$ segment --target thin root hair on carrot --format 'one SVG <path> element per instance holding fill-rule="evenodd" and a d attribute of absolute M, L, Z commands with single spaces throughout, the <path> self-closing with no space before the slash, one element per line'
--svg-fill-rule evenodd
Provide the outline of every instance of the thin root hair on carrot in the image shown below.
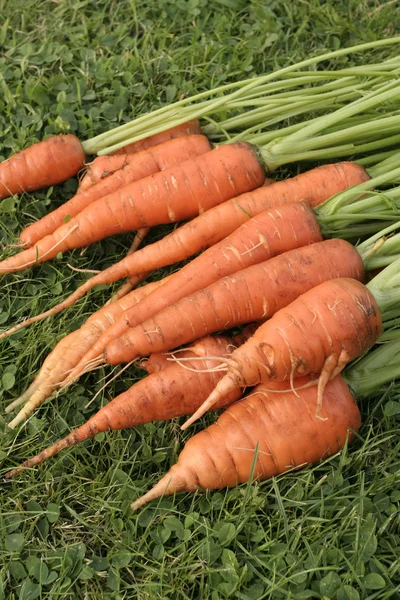
<path fill-rule="evenodd" d="M 89 407 L 106 388 L 118 377 L 128 368 L 136 361 L 130 361 L 130 362 L 126 364 L 123 368 L 110 379 L 100 388 L 89 402 L 85 405 L 85 409 Z"/>
<path fill-rule="evenodd" d="M 79 228 L 79 224 L 76 224 L 59 240 L 40 257 L 41 259 L 54 250 L 57 246 L 62 244 L 67 238 L 72 233 Z M 37 256 L 36 258 L 21 265 L 19 267 L 23 268 L 37 264 L 38 258 Z M 10 267 L 10 268 L 5 267 L 4 270 L 7 271 L 14 271 L 14 267 Z"/>

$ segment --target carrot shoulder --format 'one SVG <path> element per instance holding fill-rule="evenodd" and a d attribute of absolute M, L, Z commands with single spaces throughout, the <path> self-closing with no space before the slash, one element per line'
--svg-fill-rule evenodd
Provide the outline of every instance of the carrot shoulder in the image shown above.
<path fill-rule="evenodd" d="M 85 165 L 85 153 L 79 140 L 76 136 L 69 134 L 60 136 L 55 136 L 31 146 L 0 163 L 0 199 L 6 198 L 14 194 L 32 191 L 59 183 L 73 176 Z"/>
<path fill-rule="evenodd" d="M 323 420 L 316 418 L 317 392 L 315 386 L 293 392 L 288 385 L 260 385 L 247 397 L 229 407 L 214 424 L 189 439 L 179 457 L 177 462 L 154 488 L 133 503 L 132 508 L 137 509 L 146 503 L 161 496 L 186 491 L 194 491 L 199 488 L 212 490 L 236 485 L 249 481 L 254 464 L 253 480 L 263 480 L 291 470 L 315 463 L 339 451 L 360 427 L 360 412 L 344 380 L 339 375 L 325 386 L 323 402 Z"/>
<path fill-rule="evenodd" d="M 158 146 L 130 155 L 112 157 L 115 159 L 124 160 L 124 166 L 113 174 L 103 179 L 85 191 L 78 192 L 75 196 L 41 219 L 24 229 L 20 236 L 20 244 L 26 248 L 30 247 L 45 236 L 53 233 L 58 227 L 62 226 L 66 219 L 76 216 L 91 203 L 122 188 L 127 185 L 166 169 L 177 165 L 210 151 L 211 147 L 210 143 L 205 136 L 195 135 L 173 139 Z"/>
<path fill-rule="evenodd" d="M 85 246 L 111 235 L 144 227 L 175 222 L 193 217 L 224 201 L 260 186 L 264 183 L 264 171 L 252 146 L 245 143 L 238 143 L 219 147 L 199 157 L 140 180 L 98 200 L 93 202 L 66 224 L 60 227 L 51 235 L 46 236 L 33 247 L 0 263 L 0 274 L 18 271 L 53 258 L 60 252 Z"/>
<path fill-rule="evenodd" d="M 201 408 L 183 425 L 186 428 L 209 409 L 221 394 L 226 394 L 228 390 L 253 385 L 273 379 L 278 381 L 289 380 L 308 374 L 319 374 L 318 387 L 319 409 L 321 405 L 323 390 L 329 380 L 341 372 L 347 364 L 367 351 L 375 342 L 382 330 L 382 321 L 378 305 L 368 288 L 358 281 L 346 278 L 340 278 L 322 283 L 308 291 L 295 300 L 286 308 L 279 311 L 268 321 L 262 325 L 250 339 L 233 353 L 226 362 L 228 372 Z"/>

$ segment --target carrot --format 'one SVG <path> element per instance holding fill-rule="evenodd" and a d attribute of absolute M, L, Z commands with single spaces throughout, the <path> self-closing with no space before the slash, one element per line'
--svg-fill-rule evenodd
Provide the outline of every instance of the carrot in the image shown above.
<path fill-rule="evenodd" d="M 171 365 L 170 353 L 166 353 L 156 352 L 158 353 L 153 353 L 147 358 L 140 361 L 140 366 L 146 370 L 148 374 L 158 372 Z M 232 337 L 232 347 L 229 352 L 231 352 L 233 348 L 243 344 L 247 339 L 253 335 L 262 322 L 257 323 L 252 323 L 243 328 L 241 332 Z M 202 343 L 203 340 L 208 339 L 208 336 L 198 340 L 190 348 L 184 349 L 179 351 L 178 358 L 180 359 L 187 356 L 190 356 L 195 347 L 196 350 L 196 356 L 202 356 L 207 358 L 206 350 L 209 349 L 207 345 Z"/>
<path fill-rule="evenodd" d="M 224 278 L 192 295 L 183 298 L 154 316 L 109 342 L 104 348 L 104 362 L 108 364 L 117 364 L 129 361 L 140 356 L 146 356 L 153 352 L 164 352 L 209 333 L 233 327 L 240 324 L 271 317 L 278 311 L 286 312 L 284 308 L 306 291 L 325 281 L 341 277 L 351 277 L 363 280 L 364 271 L 361 259 L 354 247 L 343 240 L 332 239 L 292 250 Z M 102 338 L 93 346 L 93 353 L 98 352 Z M 112 328 L 102 337 L 109 339 Z"/>
<path fill-rule="evenodd" d="M 142 150 L 147 149 L 153 146 L 159 145 L 172 139 L 183 137 L 195 134 L 201 134 L 201 129 L 199 119 L 194 119 L 178 125 L 171 128 L 129 144 L 117 150 L 113 151 L 114 155 L 130 153 L 135 153 Z"/>
<path fill-rule="evenodd" d="M 323 411 L 324 421 L 315 417 L 318 397 L 315 387 L 304 388 L 295 393 L 289 387 L 280 384 L 260 385 L 247 397 L 229 407 L 214 424 L 189 439 L 175 464 L 163 478 L 148 492 L 131 505 L 134 510 L 161 496 L 186 491 L 194 491 L 199 488 L 212 490 L 232 486 L 249 481 L 250 477 L 260 481 L 319 461 L 339 451 L 358 429 L 361 421 L 359 410 L 349 389 L 343 379 L 339 376 L 328 383 L 324 391 Z"/>
<path fill-rule="evenodd" d="M 95 436 L 99 432 L 129 428 L 153 421 L 162 421 L 193 412 L 214 388 L 221 375 L 213 371 L 207 372 L 198 372 L 214 366 L 213 360 L 189 361 L 192 371 L 173 363 L 141 380 L 102 408 L 83 425 L 77 428 L 64 438 L 25 462 L 20 466 L 6 474 L 6 478 L 12 477 L 26 468 L 34 466 L 56 454 L 63 449 Z M 232 350 L 232 340 L 224 337 L 210 337 L 199 341 L 186 351 L 186 355 L 201 357 L 208 354 L 221 357 Z M 242 395 L 240 389 L 220 400 L 217 409 L 234 402 Z"/>
<path fill-rule="evenodd" d="M 170 223 L 190 218 L 224 201 L 261 186 L 264 180 L 264 172 L 255 150 L 249 143 L 239 143 L 221 146 L 201 156 L 137 181 L 93 202 L 67 223 L 61 226 L 52 234 L 44 237 L 33 247 L 5 260 L 0 263 L 0 274 L 18 271 L 53 258 L 60 252 L 75 248 L 83 247 L 110 235 L 153 225 Z"/>
<path fill-rule="evenodd" d="M 184 430 L 207 411 L 220 396 L 237 387 L 250 386 L 273 379 L 280 381 L 287 380 L 311 373 L 319 374 L 318 385 L 318 410 L 321 406 L 323 391 L 328 381 L 340 372 L 348 363 L 362 354 L 372 346 L 382 331 L 382 319 L 378 305 L 369 289 L 358 281 L 345 277 L 321 283 L 296 299 L 287 307 L 276 312 L 272 318 L 261 326 L 251 338 L 234 352 L 226 362 L 227 373 L 204 404 L 184 425 Z"/>
<path fill-rule="evenodd" d="M 113 175 L 118 171 L 126 167 L 134 156 L 134 154 L 129 154 L 109 155 L 96 157 L 92 162 L 87 165 L 85 173 L 79 184 L 78 193 L 84 192 L 86 191 L 104 179 Z M 146 152 L 146 150 L 142 150 L 141 152 Z"/>
<path fill-rule="evenodd" d="M 196 119 L 172 128 L 160 133 L 127 145 L 110 155 L 96 157 L 86 168 L 86 172 L 79 185 L 79 191 L 84 191 L 104 178 L 108 176 L 129 163 L 130 159 L 129 155 L 145 151 L 158 145 L 165 144 L 169 141 L 183 137 L 201 134 L 200 121 Z"/>
<path fill-rule="evenodd" d="M 45 236 L 53 233 L 58 227 L 62 226 L 66 219 L 77 215 L 93 202 L 120 189 L 129 184 L 158 172 L 177 165 L 210 151 L 211 145 L 205 136 L 195 135 L 170 140 L 161 145 L 127 156 L 125 160 L 125 167 L 92 186 L 88 190 L 80 192 L 41 219 L 24 229 L 20 236 L 20 244 L 26 248 L 30 247 Z M 125 157 L 114 157 L 120 159 Z"/>
<path fill-rule="evenodd" d="M 0 199 L 6 198 L 14 194 L 33 191 L 44 187 L 48 187 L 61 182 L 73 176 L 85 165 L 85 153 L 79 140 L 72 134 L 67 135 L 55 136 L 31 146 L 0 163 Z"/>
<path fill-rule="evenodd" d="M 161 280 L 150 283 L 135 290 L 121 299 L 103 307 L 90 316 L 87 320 L 78 330 L 73 332 L 61 340 L 45 360 L 36 378 L 24 393 L 7 407 L 6 412 L 10 412 L 17 407 L 26 402 L 25 406 L 21 409 L 13 420 L 8 424 L 12 429 L 23 421 L 61 386 L 70 371 L 74 369 L 84 355 L 109 326 L 128 308 L 139 302 L 159 286 L 164 284 L 168 277 Z"/>
<path fill-rule="evenodd" d="M 68 381 L 72 380 L 88 362 L 100 355 L 106 344 L 120 337 L 128 329 L 155 315 L 174 302 L 217 281 L 222 277 L 235 273 L 250 265 L 257 264 L 285 251 L 318 241 L 322 239 L 313 211 L 303 203 L 290 205 L 262 213 L 239 228 L 232 234 L 196 258 L 170 277 L 169 281 L 158 290 L 154 291 L 145 301 L 126 311 L 91 348 L 72 373 Z"/>
<path fill-rule="evenodd" d="M 113 302 L 121 298 L 130 292 L 137 284 L 137 280 L 136 276 L 132 276 L 134 277 L 128 279 L 113 295 L 107 302 L 106 304 Z M 131 245 L 126 255 L 128 256 L 134 253 L 139 247 L 149 232 L 150 228 L 145 227 L 137 230 Z"/>
<path fill-rule="evenodd" d="M 139 273 L 163 267 L 182 260 L 211 246 L 222 240 L 251 218 L 274 206 L 280 206 L 291 202 L 299 202 L 306 199 L 313 207 L 326 200 L 334 194 L 368 178 L 368 174 L 356 163 L 345 162 L 320 167 L 291 179 L 281 182 L 276 182 L 266 187 L 262 187 L 252 193 L 242 195 L 238 198 L 207 211 L 158 242 L 147 247 L 124 259 L 85 282 L 68 298 L 48 311 L 30 319 L 0 335 L 0 338 L 9 335 L 21 327 L 55 314 L 70 306 L 97 285 L 110 283 L 127 276 L 134 276 Z"/>

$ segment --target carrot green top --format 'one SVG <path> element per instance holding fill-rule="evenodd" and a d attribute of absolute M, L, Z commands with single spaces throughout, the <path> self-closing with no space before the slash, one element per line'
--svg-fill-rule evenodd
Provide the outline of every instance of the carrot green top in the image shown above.
<path fill-rule="evenodd" d="M 89 154 L 108 154 L 128 144 L 163 131 L 192 119 L 217 115 L 221 111 L 246 107 L 261 107 L 269 113 L 272 108 L 275 112 L 272 118 L 282 120 L 291 115 L 322 108 L 319 88 L 316 92 L 309 89 L 309 84 L 325 80 L 349 78 L 341 82 L 333 97 L 325 96 L 323 100 L 328 111 L 337 106 L 340 94 L 353 94 L 354 90 L 346 89 L 346 84 L 350 87 L 358 83 L 350 77 L 358 78 L 373 75 L 376 83 L 375 77 L 387 77 L 388 73 L 398 68 L 396 58 L 376 65 L 367 65 L 334 71 L 304 71 L 303 69 L 337 57 L 399 43 L 400 36 L 396 36 L 337 50 L 314 57 L 265 75 L 224 85 L 181 100 L 139 117 L 130 122 L 83 142 L 84 151 Z M 227 132 L 232 126 L 236 131 L 240 121 L 228 122 L 226 131 L 223 124 L 210 123 L 205 133 Z M 266 120 L 262 110 L 246 117 L 248 123 L 259 124 Z M 299 93 L 299 85 L 307 85 L 307 89 Z M 324 89 L 333 93 L 334 87 Z M 340 92 L 341 86 L 345 88 Z"/>

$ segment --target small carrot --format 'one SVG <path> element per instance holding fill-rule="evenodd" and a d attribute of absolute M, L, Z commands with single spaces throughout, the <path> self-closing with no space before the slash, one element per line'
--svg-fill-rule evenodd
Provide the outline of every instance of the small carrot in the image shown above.
<path fill-rule="evenodd" d="M 105 306 L 91 315 L 83 325 L 77 330 L 60 340 L 44 362 L 36 378 L 24 393 L 7 407 L 6 412 L 10 412 L 25 402 L 25 406 L 21 409 L 13 420 L 8 424 L 12 429 L 23 421 L 61 386 L 64 381 L 89 349 L 104 332 L 125 310 L 139 302 L 155 289 L 163 284 L 169 277 L 155 282 L 152 282 L 133 291 L 121 299 Z"/>
<path fill-rule="evenodd" d="M 0 262 L 0 274 L 10 273 L 24 269 L 55 257 L 60 252 L 85 246 L 111 235 L 144 227 L 175 222 L 191 218 L 224 201 L 261 186 L 264 181 L 264 170 L 258 158 L 255 150 L 249 143 L 239 143 L 221 146 L 201 156 L 132 183 L 91 203 L 67 223 L 61 226 L 52 234 L 44 237 L 34 246 L 12 257 Z"/>
<path fill-rule="evenodd" d="M 135 154 L 149 149 L 162 144 L 166 144 L 169 141 L 183 137 L 201 134 L 200 121 L 196 119 L 177 126 L 163 132 L 138 141 L 128 145 L 116 151 L 110 155 L 96 157 L 86 168 L 86 173 L 80 182 L 79 187 L 79 191 L 86 191 L 90 186 L 94 185 L 120 168 L 124 168 L 129 163 L 130 159 L 129 155 Z"/>
<path fill-rule="evenodd" d="M 171 353 L 167 353 L 157 352 L 158 353 L 153 353 L 147 358 L 140 361 L 140 366 L 146 370 L 148 374 L 160 371 L 171 365 Z M 191 355 L 195 349 L 196 356 L 200 356 L 207 358 L 208 345 L 201 342 L 209 338 L 209 336 L 205 336 L 204 338 L 200 338 L 189 348 L 180 349 L 177 355 L 178 359 L 177 363 L 181 359 Z M 257 323 L 252 323 L 243 328 L 241 332 L 233 336 L 229 352 L 235 347 L 242 345 L 247 339 L 253 335 L 262 322 Z"/>
<path fill-rule="evenodd" d="M 38 464 L 56 454 L 63 449 L 95 436 L 99 432 L 129 428 L 153 421 L 162 421 L 193 412 L 212 390 L 221 376 L 214 371 L 202 372 L 213 367 L 214 362 L 206 359 L 190 363 L 191 371 L 177 364 L 171 363 L 160 371 L 156 371 L 138 382 L 127 391 L 118 396 L 102 408 L 83 425 L 74 430 L 67 436 L 41 452 L 34 457 L 27 460 L 20 466 L 6 474 L 6 478 L 12 477 L 24 469 Z M 232 340 L 224 337 L 210 337 L 199 341 L 186 351 L 186 356 L 201 357 L 205 355 L 222 356 L 232 351 Z M 241 396 L 241 391 L 236 390 L 220 400 L 216 409 L 230 404 Z"/>
<path fill-rule="evenodd" d="M 369 289 L 357 280 L 345 278 L 340 278 L 323 282 L 300 296 L 287 307 L 276 312 L 272 318 L 261 326 L 251 338 L 234 352 L 226 362 L 227 373 L 204 404 L 184 425 L 184 430 L 207 411 L 221 395 L 239 387 L 250 386 L 273 379 L 280 381 L 289 380 L 308 374 L 319 374 L 318 385 L 318 411 L 321 407 L 323 391 L 328 381 L 340 373 L 348 363 L 361 355 L 373 345 L 382 331 L 382 320 L 378 304 Z"/>
<path fill-rule="evenodd" d="M 175 139 L 136 154 L 128 155 L 125 160 L 125 167 L 92 186 L 88 190 L 79 192 L 68 201 L 62 204 L 56 209 L 23 230 L 20 236 L 20 245 L 27 249 L 39 241 L 45 236 L 50 235 L 68 219 L 77 215 L 93 202 L 118 190 L 129 184 L 201 155 L 211 150 L 211 145 L 205 136 L 194 135 Z M 119 159 L 125 157 L 114 157 Z"/>
<path fill-rule="evenodd" d="M 44 141 L 34 144 L 0 163 L 0 200 L 15 194 L 25 192 L 29 192 L 57 184 L 73 176 L 85 165 L 85 153 L 80 142 L 76 136 L 70 134 L 52 137 Z"/>
<path fill-rule="evenodd" d="M 316 417 L 318 395 L 315 387 L 300 389 L 295 393 L 286 385 L 278 384 L 260 385 L 244 399 L 227 408 L 214 424 L 189 439 L 175 464 L 163 478 L 148 492 L 131 505 L 135 511 L 148 502 L 161 496 L 186 491 L 194 491 L 200 488 L 211 490 L 234 486 L 249 481 L 250 477 L 260 481 L 297 468 L 316 463 L 339 451 L 358 429 L 361 421 L 360 413 L 352 395 L 344 380 L 339 376 L 328 383 L 324 391 L 323 406 L 324 421 Z M 303 379 L 302 384 L 308 381 Z"/>

